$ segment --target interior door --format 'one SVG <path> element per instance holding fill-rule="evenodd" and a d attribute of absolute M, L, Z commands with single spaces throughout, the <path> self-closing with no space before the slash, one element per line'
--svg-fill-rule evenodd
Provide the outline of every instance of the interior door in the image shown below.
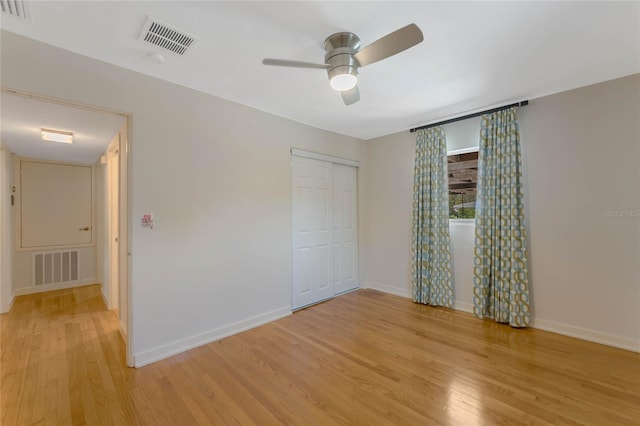
<path fill-rule="evenodd" d="M 333 269 L 333 285 L 335 294 L 341 293 L 352 290 L 358 287 L 357 266 L 357 258 L 358 254 L 357 241 L 357 171 L 355 167 L 337 164 L 333 164 L 332 174 L 333 190 L 332 211 L 333 209 L 332 234 Z"/>
<path fill-rule="evenodd" d="M 20 189 L 21 195 L 20 248 L 45 248 L 57 246 L 77 246 L 93 244 L 93 229 L 92 225 L 93 211 L 93 171 L 91 166 L 60 164 L 20 160 Z"/>
<path fill-rule="evenodd" d="M 292 157 L 292 195 L 293 239 L 292 308 L 297 309 L 334 296 L 334 291 L 332 283 L 331 256 L 332 233 L 331 226 L 331 183 L 332 164 L 322 161 L 297 157 Z"/>

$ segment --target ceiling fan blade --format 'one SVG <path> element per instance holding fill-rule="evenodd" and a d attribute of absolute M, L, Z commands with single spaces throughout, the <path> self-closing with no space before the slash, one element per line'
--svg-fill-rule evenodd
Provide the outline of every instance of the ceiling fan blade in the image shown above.
<path fill-rule="evenodd" d="M 262 60 L 263 65 L 278 66 L 288 67 L 305 68 L 322 69 L 326 69 L 330 66 L 327 64 L 319 64 L 300 61 L 287 60 L 279 59 L 266 58 Z"/>
<path fill-rule="evenodd" d="M 365 66 L 376 62 L 394 55 L 414 46 L 423 41 L 423 35 L 420 29 L 414 24 L 410 24 L 389 34 L 375 41 L 364 48 L 354 55 L 360 66 Z"/>
<path fill-rule="evenodd" d="M 340 92 L 345 105 L 351 105 L 359 101 L 360 99 L 360 95 L 358 86 L 357 85 L 352 88 L 352 89 Z"/>

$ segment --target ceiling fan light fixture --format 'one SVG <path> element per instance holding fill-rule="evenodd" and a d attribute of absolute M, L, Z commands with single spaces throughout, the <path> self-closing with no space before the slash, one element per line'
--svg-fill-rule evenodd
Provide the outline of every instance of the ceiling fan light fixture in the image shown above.
<path fill-rule="evenodd" d="M 57 130 L 41 128 L 41 135 L 43 140 L 48 141 L 71 144 L 73 141 L 73 133 Z"/>
<path fill-rule="evenodd" d="M 326 52 L 323 64 L 312 63 L 300 61 L 268 58 L 263 59 L 262 63 L 266 65 L 305 68 L 326 69 L 331 87 L 335 90 L 340 92 L 345 105 L 352 105 L 360 100 L 360 93 L 357 83 L 358 69 L 390 57 L 406 50 L 423 41 L 424 37 L 420 29 L 414 24 L 409 24 L 378 39 L 362 49 L 359 37 L 352 32 L 343 32 L 335 33 L 326 38 L 324 47 Z"/>
<path fill-rule="evenodd" d="M 356 86 L 357 82 L 357 76 L 353 74 L 347 73 L 339 74 L 335 75 L 330 79 L 330 83 L 333 89 L 337 91 L 346 91 L 351 89 Z"/>

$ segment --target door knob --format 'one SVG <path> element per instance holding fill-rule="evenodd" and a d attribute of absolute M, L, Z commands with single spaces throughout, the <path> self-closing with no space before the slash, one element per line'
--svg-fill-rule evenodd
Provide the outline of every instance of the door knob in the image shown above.
<path fill-rule="evenodd" d="M 90 227 L 86 226 L 88 227 L 79 228 L 79 231 L 89 231 L 90 229 Z"/>

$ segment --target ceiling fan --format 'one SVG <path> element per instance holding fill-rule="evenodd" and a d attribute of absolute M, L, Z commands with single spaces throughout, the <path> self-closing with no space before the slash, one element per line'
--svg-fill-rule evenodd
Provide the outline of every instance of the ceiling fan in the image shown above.
<path fill-rule="evenodd" d="M 330 35 L 325 41 L 326 56 L 323 64 L 289 60 L 266 58 L 261 62 L 265 65 L 303 68 L 326 69 L 332 88 L 340 93 L 345 104 L 350 105 L 360 101 L 360 96 L 357 81 L 358 69 L 394 55 L 414 46 L 423 41 L 423 34 L 416 24 L 410 24 L 375 41 L 362 49 L 359 37 L 353 33 L 347 32 L 341 32 Z"/>

